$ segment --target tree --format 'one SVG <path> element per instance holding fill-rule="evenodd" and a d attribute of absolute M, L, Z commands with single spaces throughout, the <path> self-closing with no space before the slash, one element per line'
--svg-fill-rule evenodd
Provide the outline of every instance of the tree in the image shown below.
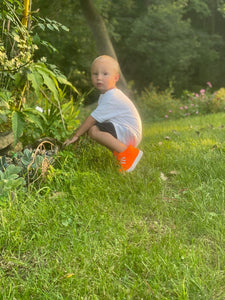
<path fill-rule="evenodd" d="M 34 10 L 40 8 L 41 14 L 58 21 L 70 28 L 69 32 L 64 33 L 56 32 L 52 34 L 46 30 L 44 39 L 50 41 L 58 50 L 57 55 L 47 54 L 43 51 L 41 56 L 47 56 L 50 62 L 59 65 L 65 74 L 69 74 L 69 78 L 83 91 L 87 91 L 91 85 L 89 70 L 91 62 L 98 54 L 106 53 L 115 57 L 115 51 L 126 79 L 134 83 L 134 88 L 141 90 L 151 83 L 163 89 L 168 87 L 169 81 L 173 80 L 174 88 L 178 90 L 198 88 L 208 81 L 212 81 L 215 88 L 222 86 L 225 74 L 224 67 L 225 35 L 225 0 L 143 0 L 115 0 L 111 1 L 97 0 L 54 0 L 54 10 L 50 1 L 42 0 L 37 0 L 33 2 Z"/>
<path fill-rule="evenodd" d="M 221 33 L 225 34 L 224 27 L 224 21 L 217 13 L 214 26 L 211 14 L 216 13 L 215 8 L 216 1 L 218 10 L 218 1 L 210 0 L 181 0 L 177 1 L 171 0 L 153 0 L 149 1 L 129 0 L 125 0 L 128 6 L 122 5 L 122 0 L 114 0 L 108 15 L 108 24 L 114 24 L 114 30 L 117 34 L 114 44 L 123 66 L 125 75 L 128 80 L 133 80 L 136 86 L 140 91 L 151 83 L 163 89 L 167 88 L 171 79 L 175 89 L 181 91 L 185 89 L 191 89 L 195 86 L 202 86 L 205 82 L 210 81 L 221 84 L 224 76 L 223 61 L 224 38 Z"/>
<path fill-rule="evenodd" d="M 90 28 L 93 34 L 93 36 L 95 40 L 97 49 L 99 53 L 99 55 L 101 55 L 105 54 L 113 57 L 117 60 L 117 56 L 110 38 L 104 21 L 94 5 L 93 0 L 80 0 L 80 4 L 85 17 Z M 120 79 L 120 85 L 122 89 L 127 89 L 127 84 L 122 72 L 121 70 Z"/>

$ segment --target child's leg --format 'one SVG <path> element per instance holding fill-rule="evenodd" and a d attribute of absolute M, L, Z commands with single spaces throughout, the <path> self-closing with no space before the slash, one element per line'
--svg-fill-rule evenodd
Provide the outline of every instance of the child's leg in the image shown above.
<path fill-rule="evenodd" d="M 133 171 L 140 159 L 141 159 L 143 152 L 137 149 L 130 145 L 129 147 L 128 147 L 122 143 L 117 139 L 117 136 L 113 124 L 109 123 L 95 123 L 97 124 L 93 126 L 89 129 L 88 133 L 91 138 L 95 140 L 99 143 L 105 146 L 110 150 L 111 150 L 116 158 L 120 163 L 121 167 L 121 171 L 125 171 L 128 172 Z"/>
<path fill-rule="evenodd" d="M 122 143 L 110 133 L 105 131 L 101 131 L 96 124 L 89 129 L 88 134 L 90 137 L 102 145 L 103 145 L 109 149 L 109 150 L 118 152 L 118 153 L 122 152 L 126 150 L 127 146 Z"/>

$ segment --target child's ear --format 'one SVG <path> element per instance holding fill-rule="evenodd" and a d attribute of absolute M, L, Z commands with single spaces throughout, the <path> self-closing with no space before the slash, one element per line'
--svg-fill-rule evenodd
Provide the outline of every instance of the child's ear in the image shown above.
<path fill-rule="evenodd" d="M 119 73 L 116 73 L 115 76 L 115 81 L 116 83 L 119 79 Z"/>

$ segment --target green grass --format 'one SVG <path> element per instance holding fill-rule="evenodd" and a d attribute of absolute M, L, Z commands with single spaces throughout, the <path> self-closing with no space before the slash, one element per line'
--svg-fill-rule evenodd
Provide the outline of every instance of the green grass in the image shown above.
<path fill-rule="evenodd" d="M 144 125 L 144 138 L 140 146 L 144 152 L 144 156 L 134 172 L 126 175 L 120 173 L 111 153 L 99 145 L 83 139 L 75 150 L 71 147 L 60 153 L 57 164 L 50 172 L 47 180 L 42 184 L 40 189 L 31 188 L 29 193 L 19 192 L 7 202 L 2 203 L 0 214 L 0 244 L 1 248 L 0 267 L 0 299 L 155 299 L 208 299 L 225 299 L 225 253 L 225 186 L 225 143 L 224 114 L 204 116 Z"/>

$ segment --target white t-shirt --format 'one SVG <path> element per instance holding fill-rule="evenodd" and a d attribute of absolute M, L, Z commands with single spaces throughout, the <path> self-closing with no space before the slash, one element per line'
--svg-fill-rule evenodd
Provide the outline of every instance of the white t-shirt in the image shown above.
<path fill-rule="evenodd" d="M 120 90 L 116 88 L 109 90 L 105 93 L 100 95 L 97 108 L 90 115 L 97 121 L 101 123 L 104 122 L 110 122 L 114 125 L 118 139 L 127 146 L 131 145 L 135 147 L 139 144 L 142 138 L 142 123 L 138 112 L 132 101 Z"/>

